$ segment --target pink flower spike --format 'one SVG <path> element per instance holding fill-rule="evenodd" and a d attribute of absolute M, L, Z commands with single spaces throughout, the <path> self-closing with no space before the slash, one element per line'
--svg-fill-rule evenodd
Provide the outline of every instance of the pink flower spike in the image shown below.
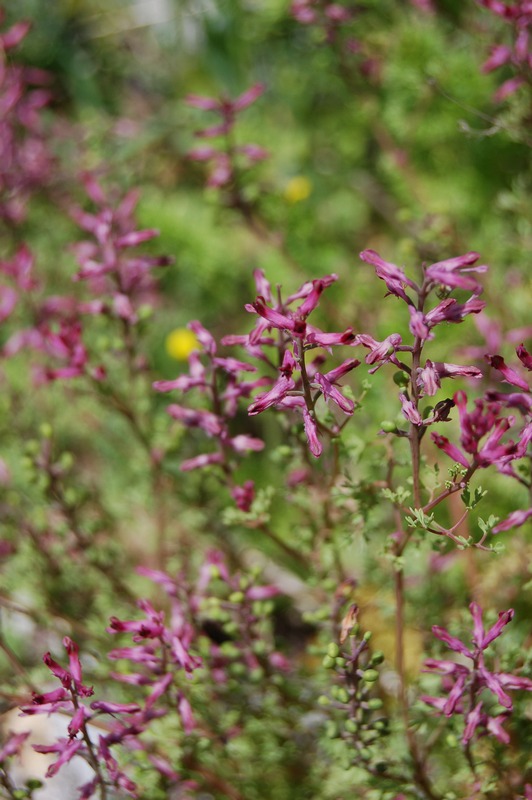
<path fill-rule="evenodd" d="M 316 424 L 307 409 L 304 406 L 303 411 L 304 426 L 309 446 L 311 452 L 316 458 L 320 457 L 323 449 L 322 445 L 318 438 Z"/>
<path fill-rule="evenodd" d="M 532 508 L 525 510 L 519 510 L 512 512 L 509 516 L 499 523 L 493 528 L 492 533 L 496 534 L 510 529 L 514 527 L 518 527 L 524 524 L 532 515 Z"/>
<path fill-rule="evenodd" d="M 488 269 L 486 265 L 472 266 L 480 257 L 478 253 L 474 252 L 469 252 L 467 254 L 435 263 L 428 267 L 426 271 L 426 277 L 431 280 L 434 284 L 441 284 L 451 289 L 455 288 L 459 288 L 471 291 L 475 294 L 481 294 L 482 288 L 474 278 L 464 274 L 470 272 L 484 272 Z"/>
<path fill-rule="evenodd" d="M 253 601 L 258 601 L 270 599 L 278 596 L 282 593 L 280 589 L 272 585 L 267 585 L 265 586 L 251 586 L 246 592 L 246 599 Z"/>
<path fill-rule="evenodd" d="M 466 720 L 466 725 L 462 739 L 462 744 L 465 745 L 470 741 L 481 721 L 482 700 L 468 713 Z"/>
<path fill-rule="evenodd" d="M 261 316 L 269 322 L 274 328 L 289 330 L 293 331 L 295 327 L 295 322 L 282 313 L 271 308 L 266 305 L 264 298 L 259 296 L 256 301 L 251 304 L 252 308 Z"/>
<path fill-rule="evenodd" d="M 509 47 L 502 45 L 497 45 L 492 48 L 490 56 L 484 63 L 481 68 L 483 73 L 488 73 L 499 68 L 510 61 L 512 53 Z"/>
<path fill-rule="evenodd" d="M 389 293 L 401 298 L 410 305 L 412 304 L 411 299 L 405 293 L 403 286 L 406 285 L 414 289 L 417 288 L 415 283 L 408 279 L 403 271 L 394 264 L 383 260 L 375 251 L 368 249 L 360 253 L 360 258 L 364 261 L 374 266 L 377 276 L 384 281 Z"/>
<path fill-rule="evenodd" d="M 262 440 L 245 434 L 242 434 L 228 440 L 229 445 L 238 453 L 244 453 L 249 451 L 253 451 L 257 452 L 263 450 L 265 445 Z"/>
<path fill-rule="evenodd" d="M 530 388 L 526 382 L 520 376 L 517 372 L 508 366 L 506 364 L 503 357 L 499 355 L 486 355 L 485 357 L 489 364 L 503 375 L 503 380 L 525 391 L 530 391 Z"/>
<path fill-rule="evenodd" d="M 402 406 L 402 412 L 406 419 L 413 424 L 419 426 L 423 425 L 423 420 L 418 410 L 414 405 L 412 401 L 408 399 L 404 393 L 400 393 L 399 396 Z"/>
<path fill-rule="evenodd" d="M 16 291 L 10 287 L 6 286 L 0 286 L 0 322 L 5 321 L 10 315 L 16 306 L 18 297 Z"/>
<path fill-rule="evenodd" d="M 31 22 L 27 20 L 23 20 L 16 23 L 4 33 L 1 35 L 1 44 L 4 50 L 8 50 L 17 47 L 26 36 L 31 28 Z"/>
<path fill-rule="evenodd" d="M 473 618 L 474 623 L 473 636 L 473 642 L 478 648 L 483 649 L 484 629 L 482 619 L 482 611 L 478 603 L 472 602 L 469 607 L 470 612 Z"/>
<path fill-rule="evenodd" d="M 211 465 L 223 463 L 224 457 L 221 453 L 215 452 L 214 453 L 202 454 L 182 462 L 180 466 L 181 471 L 185 472 L 200 468 L 203 468 Z"/>
<path fill-rule="evenodd" d="M 196 137 L 201 138 L 215 138 L 224 135 L 228 133 L 232 127 L 234 123 L 228 120 L 224 120 L 223 122 L 208 127 L 198 131 L 195 133 Z"/>
<path fill-rule="evenodd" d="M 314 280 L 312 283 L 312 289 L 301 305 L 297 308 L 297 316 L 307 317 L 317 306 L 321 295 L 327 284 L 321 280 Z"/>
<path fill-rule="evenodd" d="M 435 444 L 440 449 L 456 462 L 460 464 L 465 468 L 469 468 L 469 464 L 462 452 L 445 437 L 432 431 L 431 437 Z"/>
<path fill-rule="evenodd" d="M 198 161 L 207 161 L 217 156 L 219 151 L 213 147 L 205 145 L 194 148 L 187 153 L 187 158 L 191 160 Z"/>
<path fill-rule="evenodd" d="M 16 734 L 10 734 L 7 738 L 5 745 L 0 750 L 0 764 L 7 758 L 17 754 L 27 738 L 29 737 L 31 732 L 29 731 Z"/>
<path fill-rule="evenodd" d="M 505 688 L 512 690 L 521 690 L 532 691 L 532 680 L 524 677 L 506 673 L 498 673 L 497 677 L 501 685 Z"/>
<path fill-rule="evenodd" d="M 333 384 L 327 377 L 317 372 L 314 377 L 315 382 L 317 383 L 321 390 L 325 399 L 330 399 L 337 404 L 340 409 L 345 413 L 349 415 L 353 414 L 354 408 L 354 402 L 350 399 L 345 397 Z"/>
<path fill-rule="evenodd" d="M 445 716 L 451 716 L 454 712 L 464 692 L 467 676 L 464 674 L 460 674 L 450 692 L 444 707 L 443 712 Z"/>
<path fill-rule="evenodd" d="M 95 701 L 89 706 L 94 710 L 110 714 L 133 714 L 141 711 L 141 707 L 135 703 L 117 703 L 102 701 Z"/>
<path fill-rule="evenodd" d="M 313 327 L 308 334 L 307 339 L 307 343 L 329 348 L 331 345 L 349 345 L 355 342 L 356 337 L 351 327 L 340 333 L 324 333 Z"/>
<path fill-rule="evenodd" d="M 60 752 L 60 755 L 56 762 L 49 767 L 46 773 L 46 777 L 50 778 L 57 774 L 60 768 L 71 760 L 79 750 L 85 746 L 84 740 L 79 739 L 70 740 L 62 740 L 61 751 L 56 744 L 55 748 L 55 752 Z M 37 752 L 44 753 L 51 752 L 47 746 L 33 745 L 33 749 Z"/>
<path fill-rule="evenodd" d="M 48 652 L 43 655 L 43 661 L 48 668 L 49 668 L 53 675 L 59 679 L 65 689 L 70 689 L 72 684 L 72 677 L 69 672 L 62 667 L 52 658 L 50 653 Z"/>
<path fill-rule="evenodd" d="M 234 486 L 231 490 L 231 495 L 233 498 L 238 509 L 246 513 L 250 511 L 255 497 L 255 486 L 253 480 L 248 480 L 241 486 Z"/>
<path fill-rule="evenodd" d="M 502 685 L 497 675 L 489 672 L 481 665 L 479 668 L 479 672 L 487 687 L 497 698 L 500 704 L 511 711 L 513 707 L 511 698 L 504 690 Z"/>
<path fill-rule="evenodd" d="M 486 724 L 487 730 L 497 738 L 501 742 L 504 744 L 510 744 L 510 735 L 502 728 L 502 724 L 506 720 L 506 716 L 502 715 L 495 717 L 488 717 Z M 532 791 L 529 797 L 532 799 Z M 526 800 L 528 800 L 528 795 L 526 795 Z"/>
<path fill-rule="evenodd" d="M 528 371 L 532 371 L 532 357 L 529 353 L 524 346 L 524 344 L 520 344 L 516 349 L 516 353 L 518 357 L 523 365 Z"/>
<path fill-rule="evenodd" d="M 434 396 L 441 386 L 438 372 L 435 368 L 433 362 L 427 359 L 426 363 L 424 368 L 420 368 L 417 375 L 417 385 L 421 387 L 426 396 Z"/>
<path fill-rule="evenodd" d="M 68 731 L 70 738 L 74 738 L 82 728 L 86 720 L 90 719 L 91 715 L 90 711 L 84 705 L 80 705 L 76 710 L 68 726 Z"/>
<path fill-rule="evenodd" d="M 434 338 L 434 334 L 432 334 L 427 323 L 427 319 L 423 313 L 423 312 L 416 310 L 413 306 L 409 305 L 408 308 L 410 315 L 409 331 L 416 337 L 423 340 L 428 340 Z"/>
<path fill-rule="evenodd" d="M 118 247 L 122 248 L 129 247 L 133 247 L 150 240 L 160 235 L 159 229 L 146 229 L 141 231 L 134 231 L 126 234 L 116 239 L 115 244 Z"/>
<path fill-rule="evenodd" d="M 332 383 L 335 383 L 341 378 L 353 369 L 359 366 L 361 362 L 357 359 L 348 359 L 336 368 L 326 373 L 324 377 Z"/>
<path fill-rule="evenodd" d="M 493 99 L 497 102 L 501 102 L 514 93 L 523 85 L 525 84 L 525 79 L 520 76 L 516 76 L 505 81 L 494 94 Z"/>
<path fill-rule="evenodd" d="M 485 649 L 492 641 L 500 636 L 504 628 L 514 617 L 514 609 L 510 609 L 499 613 L 498 621 L 490 628 L 483 638 L 481 648 Z"/>
<path fill-rule="evenodd" d="M 191 94 L 184 99 L 186 103 L 191 106 L 201 110 L 212 111 L 219 110 L 221 105 L 219 100 L 213 98 Z"/>
<path fill-rule="evenodd" d="M 196 725 L 192 712 L 191 706 L 189 702 L 182 693 L 179 693 L 178 709 L 185 734 L 189 734 L 195 729 Z"/>
<path fill-rule="evenodd" d="M 267 150 L 257 145 L 253 144 L 247 144 L 237 147 L 238 152 L 244 154 L 249 160 L 252 163 L 264 160 L 268 158 L 270 154 Z"/>
<path fill-rule="evenodd" d="M 266 279 L 264 271 L 260 269 L 255 269 L 253 275 L 258 295 L 263 297 L 267 303 L 271 303 L 272 301 L 271 286 L 268 280 Z"/>
<path fill-rule="evenodd" d="M 446 629 L 438 626 L 433 626 L 432 629 L 433 634 L 447 645 L 451 649 L 464 655 L 469 658 L 474 659 L 473 653 L 458 639 L 450 635 Z"/>
<path fill-rule="evenodd" d="M 254 415 L 262 412 L 266 409 L 276 404 L 288 394 L 288 392 L 295 388 L 295 383 L 292 378 L 281 375 L 274 385 L 271 390 L 257 396 L 248 408 L 248 415 Z"/>
<path fill-rule="evenodd" d="M 477 368 L 473 366 L 451 364 L 446 362 L 435 362 L 434 366 L 438 374 L 439 378 L 455 378 L 464 377 L 476 379 L 481 379 L 483 376 L 482 372 Z"/>
<path fill-rule="evenodd" d="M 216 343 L 213 337 L 208 330 L 207 331 L 199 321 L 191 321 L 187 326 L 195 335 L 207 354 L 214 356 L 216 352 Z"/>
<path fill-rule="evenodd" d="M 264 92 L 266 88 L 265 84 L 261 83 L 256 83 L 246 91 L 239 96 L 233 101 L 232 106 L 235 111 L 240 111 L 246 108 L 257 100 Z"/>

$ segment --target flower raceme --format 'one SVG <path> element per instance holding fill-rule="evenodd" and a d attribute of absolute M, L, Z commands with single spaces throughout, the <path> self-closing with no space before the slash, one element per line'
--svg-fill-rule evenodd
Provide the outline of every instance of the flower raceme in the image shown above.
<path fill-rule="evenodd" d="M 251 356 L 258 357 L 268 363 L 269 359 L 263 348 L 277 344 L 281 361 L 277 379 L 269 390 L 255 397 L 248 409 L 249 415 L 256 415 L 271 407 L 283 410 L 294 410 L 302 415 L 305 433 L 311 453 L 318 458 L 324 450 L 318 434 L 325 429 L 316 416 L 316 404 L 319 397 L 332 401 L 345 415 L 353 415 L 355 403 L 338 389 L 338 381 L 361 363 L 358 359 L 347 359 L 334 369 L 324 372 L 319 369 L 324 357 L 319 357 L 310 363 L 306 363 L 306 353 L 316 348 L 323 348 L 328 351 L 333 346 L 354 344 L 357 338 L 351 328 L 339 333 L 327 333 L 308 323 L 308 317 L 317 306 L 324 290 L 338 279 L 334 274 L 304 283 L 298 291 L 283 301 L 279 293 L 278 300 L 274 302 L 271 288 L 262 271 L 257 270 L 254 274 L 258 291 L 262 292 L 253 303 L 246 306 L 246 310 L 258 317 L 256 325 L 247 337 L 226 337 L 224 342 L 242 344 Z M 275 339 L 271 335 L 273 331 L 278 332 Z"/>
<path fill-rule="evenodd" d="M 430 659 L 425 662 L 428 671 L 433 671 L 442 675 L 442 680 L 449 690 L 447 697 L 423 696 L 421 699 L 447 717 L 457 714 L 464 715 L 465 724 L 462 740 L 463 745 L 467 745 L 476 733 L 493 735 L 503 743 L 508 744 L 510 740 L 509 734 L 502 726 L 511 714 L 513 706 L 507 690 L 519 690 L 532 691 L 532 680 L 509 673 L 489 671 L 485 665 L 484 652 L 493 641 L 501 635 L 505 627 L 514 617 L 513 609 L 500 613 L 497 622 L 486 631 L 482 621 L 482 611 L 479 605 L 474 602 L 468 607 L 473 618 L 473 628 L 472 647 L 468 646 L 448 632 L 445 628 L 433 626 L 432 630 L 435 636 L 451 649 L 472 662 L 471 666 L 453 661 Z M 486 701 L 484 693 L 487 689 L 504 709 L 500 714 L 492 715 L 484 707 Z"/>
<path fill-rule="evenodd" d="M 60 738 L 57 742 L 47 745 L 32 745 L 37 753 L 56 754 L 57 758 L 47 770 L 46 777 L 54 777 L 62 767 L 76 756 L 81 756 L 94 766 L 96 759 L 106 765 L 107 778 L 100 767 L 97 772 L 94 779 L 80 788 L 80 798 L 89 798 L 101 787 L 103 791 L 107 783 L 130 794 L 134 794 L 135 784 L 121 771 L 109 751 L 109 744 L 121 741 L 120 737 L 111 742 L 112 733 L 106 736 L 100 735 L 98 745 L 91 741 L 87 725 L 101 714 L 109 714 L 113 720 L 120 715 L 133 716 L 142 710 L 136 703 L 108 703 L 104 701 L 94 701 L 88 706 L 83 702 L 94 694 L 93 688 L 83 684 L 81 663 L 79 657 L 79 647 L 68 637 L 64 637 L 63 644 L 68 655 L 69 665 L 66 669 L 53 659 L 50 653 L 44 654 L 43 661 L 51 672 L 61 683 L 61 687 L 42 694 L 34 693 L 32 703 L 21 707 L 22 713 L 26 715 L 60 713 L 70 714 L 70 721 L 68 725 L 68 738 Z M 125 731 L 124 722 L 117 722 Z"/>
<path fill-rule="evenodd" d="M 257 100 L 265 90 L 264 84 L 256 83 L 233 101 L 225 96 L 218 99 L 190 94 L 186 99 L 187 104 L 203 111 L 212 112 L 220 118 L 220 122 L 196 132 L 195 137 L 202 139 L 224 137 L 226 145 L 220 148 L 209 145 L 201 145 L 189 151 L 188 156 L 190 160 L 210 163 L 210 173 L 206 183 L 208 187 L 219 189 L 229 185 L 234 181 L 238 169 L 248 169 L 255 163 L 268 157 L 267 151 L 258 145 L 252 144 L 236 145 L 230 140 L 238 114 Z"/>
<path fill-rule="evenodd" d="M 515 74 L 503 82 L 494 95 L 494 101 L 501 102 L 514 93 L 522 86 L 526 85 L 532 64 L 532 51 L 530 43 L 532 20 L 532 6 L 528 0 L 518 0 L 512 3 L 504 3 L 499 0 L 478 0 L 479 4 L 501 18 L 512 27 L 512 35 L 513 41 L 511 46 L 500 44 L 493 45 L 489 56 L 482 66 L 482 71 L 488 73 L 507 65 L 514 69 Z"/>

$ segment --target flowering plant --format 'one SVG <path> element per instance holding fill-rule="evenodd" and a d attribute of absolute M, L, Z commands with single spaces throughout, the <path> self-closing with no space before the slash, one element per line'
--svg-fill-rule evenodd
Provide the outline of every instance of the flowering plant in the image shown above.
<path fill-rule="evenodd" d="M 35 11 L 32 27 L 10 8 L 0 36 L 0 316 L 1 330 L 0 595 L 1 798 L 117 798 L 248 800 L 359 797 L 369 800 L 530 800 L 530 520 L 532 516 L 529 279 L 525 266 L 530 234 L 528 99 L 530 72 L 528 3 L 473 2 L 463 9 L 441 2 L 352 4 L 301 0 L 226 8 L 179 9 L 166 30 L 112 3 L 102 18 L 73 9 L 65 28 Z M 479 30 L 492 36 L 488 62 L 474 44 Z M 41 49 L 47 30 L 57 57 Z"/>

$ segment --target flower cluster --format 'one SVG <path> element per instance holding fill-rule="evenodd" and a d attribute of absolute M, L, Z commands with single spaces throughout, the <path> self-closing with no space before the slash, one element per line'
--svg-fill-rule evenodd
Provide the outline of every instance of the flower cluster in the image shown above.
<path fill-rule="evenodd" d="M 498 44 L 493 46 L 489 57 L 482 66 L 482 70 L 487 73 L 507 65 L 512 67 L 516 74 L 502 83 L 495 94 L 494 99 L 499 102 L 505 99 L 527 83 L 532 65 L 532 51 L 530 42 L 532 21 L 532 4 L 527 0 L 518 0 L 512 3 L 506 3 L 499 0 L 477 0 L 481 5 L 511 25 L 513 41 L 511 45 Z"/>
<path fill-rule="evenodd" d="M 20 708 L 25 715 L 60 713 L 69 714 L 68 736 L 50 745 L 32 745 L 37 753 L 56 754 L 57 758 L 48 768 L 46 778 L 57 774 L 61 767 L 76 756 L 84 758 L 96 772 L 91 781 L 80 788 L 79 800 L 85 800 L 95 794 L 99 787 L 112 786 L 135 797 L 135 785 L 119 767 L 110 750 L 111 746 L 123 740 L 131 726 L 127 723 L 119 722 L 121 736 L 115 732 L 99 736 L 98 745 L 91 738 L 93 731 L 88 726 L 102 715 L 109 715 L 113 721 L 122 715 L 133 718 L 141 709 L 136 703 L 124 704 L 96 700 L 87 705 L 86 700 L 94 694 L 94 689 L 83 683 L 78 646 L 67 636 L 63 641 L 69 660 L 69 667 L 65 668 L 55 661 L 49 652 L 44 655 L 43 661 L 51 672 L 61 683 L 61 687 L 42 694 L 34 693 L 32 703 Z"/>
<path fill-rule="evenodd" d="M 471 667 L 464 664 L 446 660 L 429 659 L 425 663 L 426 668 L 442 675 L 443 686 L 448 692 L 447 698 L 428 696 L 422 696 L 423 701 L 432 706 L 448 718 L 454 714 L 463 715 L 466 721 L 461 742 L 466 746 L 476 733 L 493 735 L 505 744 L 509 744 L 510 738 L 503 725 L 511 714 L 513 706 L 508 691 L 515 690 L 532 691 L 532 680 L 508 673 L 489 671 L 485 665 L 484 652 L 493 641 L 500 636 L 504 628 L 512 619 L 514 615 L 513 609 L 500 613 L 497 621 L 486 633 L 482 620 L 482 611 L 479 605 L 473 601 L 469 607 L 474 623 L 472 640 L 473 648 L 469 647 L 458 639 L 450 635 L 446 629 L 434 625 L 432 631 L 446 646 L 473 662 Z M 502 707 L 502 711 L 494 714 L 486 707 L 485 689 L 495 697 L 497 703 Z"/>
<path fill-rule="evenodd" d="M 210 145 L 201 145 L 191 150 L 188 154 L 190 160 L 207 162 L 210 166 L 210 171 L 206 186 L 215 188 L 230 187 L 235 183 L 239 171 L 247 169 L 268 156 L 267 151 L 255 144 L 236 145 L 233 140 L 233 131 L 238 114 L 252 104 L 261 96 L 265 89 L 264 84 L 256 83 L 233 101 L 225 96 L 219 99 L 195 95 L 190 95 L 185 99 L 189 105 L 201 110 L 215 113 L 221 119 L 217 124 L 197 131 L 195 135 L 201 139 L 208 139 L 223 137 L 223 144 L 220 149 Z"/>
<path fill-rule="evenodd" d="M 324 450 L 318 434 L 326 432 L 336 436 L 340 429 L 336 424 L 333 430 L 329 430 L 319 420 L 316 413 L 316 403 L 320 397 L 331 401 L 346 415 L 353 415 L 355 403 L 338 389 L 339 380 L 361 363 L 356 359 L 347 359 L 339 366 L 327 371 L 320 369 L 325 357 L 319 356 L 307 364 L 307 352 L 316 348 L 323 348 L 327 350 L 336 345 L 353 345 L 358 339 L 350 328 L 340 333 L 326 333 L 308 322 L 308 317 L 317 306 L 323 291 L 338 279 L 333 275 L 307 282 L 294 294 L 283 300 L 280 295 L 274 300 L 272 290 L 262 271 L 256 270 L 254 274 L 259 295 L 254 302 L 246 306 L 247 311 L 258 316 L 258 320 L 252 331 L 247 336 L 225 336 L 223 344 L 244 346 L 249 355 L 262 361 L 270 366 L 274 366 L 266 350 L 276 346 L 280 365 L 277 378 L 269 390 L 256 396 L 248 409 L 249 415 L 256 415 L 269 408 L 293 410 L 302 415 L 306 435 L 311 453 L 318 458 Z M 273 330 L 278 332 L 278 340 L 269 335 Z M 293 309 L 294 302 L 299 304 Z"/>
<path fill-rule="evenodd" d="M 183 575 L 173 578 L 167 573 L 147 568 L 138 568 L 139 573 L 162 587 L 169 600 L 169 614 L 156 610 L 148 599 L 137 601 L 143 618 L 124 620 L 111 617 L 108 633 L 115 635 L 127 634 L 132 637 L 133 645 L 117 647 L 108 654 L 110 660 L 121 663 L 120 671 L 110 672 L 110 678 L 137 691 L 146 690 L 147 694 L 141 702 L 88 701 L 95 691 L 84 683 L 77 645 L 67 636 L 63 641 L 70 663 L 65 669 L 46 652 L 43 661 L 62 686 L 42 694 L 33 693 L 32 702 L 20 708 L 25 715 L 61 713 L 69 716 L 68 736 L 50 745 L 33 745 L 37 752 L 58 755 L 48 769 L 46 777 L 51 777 L 76 756 L 84 758 L 95 772 L 94 778 L 80 789 L 79 800 L 90 798 L 98 791 L 103 798 L 106 788 L 112 787 L 134 797 L 138 797 L 138 790 L 112 753 L 113 748 L 120 747 L 132 753 L 142 749 L 167 786 L 179 786 L 180 790 L 191 788 L 192 783 L 179 775 L 169 754 L 142 737 L 152 723 L 176 710 L 184 737 L 190 736 L 197 724 L 189 697 L 190 677 L 200 667 L 209 670 L 210 687 L 226 683 L 239 665 L 249 676 L 264 670 L 285 672 L 291 668 L 287 658 L 264 641 L 256 606 L 280 594 L 276 586 L 251 584 L 230 573 L 221 552 L 212 551 L 207 554 L 195 585 L 187 586 Z M 28 734 L 13 736 L 0 753 L 0 761 L 17 752 Z M 212 583 L 220 583 L 225 600 L 213 604 Z M 197 653 L 200 648 L 206 654 L 204 659 Z"/>
<path fill-rule="evenodd" d="M 130 251 L 139 245 L 158 236 L 156 229 L 138 230 L 133 216 L 139 193 L 133 191 L 117 202 L 106 194 L 92 174 L 85 174 L 82 180 L 88 195 L 98 209 L 94 214 L 73 206 L 71 214 L 81 227 L 92 235 L 92 239 L 79 242 L 73 245 L 80 267 L 73 280 L 86 282 L 94 296 L 88 300 L 81 300 L 72 295 L 55 295 L 39 298 L 39 292 L 42 288 L 34 275 L 34 256 L 23 244 L 11 259 L 0 262 L 0 270 L 11 284 L 0 288 L 0 321 L 7 318 L 20 300 L 29 299 L 29 310 L 34 319 L 33 327 L 18 330 L 9 337 L 2 353 L 9 358 L 25 348 L 42 353 L 47 363 L 43 366 L 34 368 L 34 375 L 37 383 L 86 375 L 99 382 L 107 375 L 102 364 L 91 365 L 83 334 L 83 317 L 99 315 L 119 321 L 128 356 L 134 359 L 132 329 L 138 323 L 142 304 L 155 299 L 155 284 L 151 273 L 154 268 L 171 264 L 171 259 L 165 256 L 152 256 Z M 132 368 L 143 368 L 140 362 L 131 364 Z"/>
<path fill-rule="evenodd" d="M 268 382 L 265 378 L 256 378 L 251 381 L 242 379 L 241 373 L 256 373 L 256 367 L 236 359 L 217 355 L 217 345 L 211 334 L 197 321 L 192 321 L 188 327 L 196 335 L 201 351 L 195 350 L 189 356 L 189 374 L 170 380 L 157 381 L 153 385 L 156 391 L 167 392 L 176 390 L 185 393 L 195 389 L 206 398 L 208 409 L 191 408 L 175 403 L 167 407 L 168 414 L 187 428 L 197 428 L 216 442 L 216 449 L 183 461 L 180 468 L 183 472 L 214 465 L 220 467 L 238 507 L 248 511 L 254 495 L 252 482 L 248 481 L 244 487 L 235 486 L 233 479 L 234 456 L 264 449 L 264 443 L 260 438 L 244 434 L 231 435 L 229 422 L 236 416 L 239 398 L 248 398 L 252 391 Z"/>
<path fill-rule="evenodd" d="M 340 26 L 353 18 L 353 10 L 339 3 L 323 2 L 323 0 L 293 0 L 291 7 L 291 12 L 294 18 L 300 23 L 306 25 L 319 25 L 327 29 L 333 26 Z"/>
<path fill-rule="evenodd" d="M 467 395 L 461 391 L 454 394 L 454 403 L 458 409 L 460 422 L 462 451 L 450 442 L 446 437 L 433 433 L 432 437 L 436 445 L 457 462 L 468 470 L 488 467 L 492 465 L 505 474 L 515 476 L 511 462 L 523 457 L 526 453 L 529 441 L 532 437 L 532 425 L 528 425 L 520 434 L 518 441 L 511 440 L 502 441 L 505 434 L 515 424 L 515 417 L 501 417 L 502 404 L 479 398 L 475 402 L 475 408 L 471 411 L 467 411 Z"/>
<path fill-rule="evenodd" d="M 42 70 L 14 65 L 8 58 L 29 32 L 30 25 L 22 20 L 0 35 L 0 218 L 15 226 L 24 219 L 27 199 L 38 188 L 48 183 L 52 169 L 52 159 L 47 146 L 40 112 L 49 103 L 51 96 L 48 88 L 49 76 Z M 5 14 L 0 6 L 0 24 Z"/>
<path fill-rule="evenodd" d="M 102 301 L 101 312 L 111 314 L 130 325 L 135 325 L 139 318 L 139 307 L 143 302 L 153 301 L 154 293 L 153 268 L 169 265 L 173 260 L 165 256 L 150 256 L 130 251 L 158 236 L 159 232 L 154 229 L 138 230 L 134 216 L 135 209 L 139 199 L 139 192 L 132 190 L 119 201 L 106 192 L 94 176 L 89 173 L 82 176 L 84 186 L 88 196 L 96 207 L 95 213 L 89 213 L 76 207 L 71 210 L 71 215 L 81 228 L 91 235 L 91 239 L 76 243 L 74 249 L 80 268 L 74 279 L 88 282 L 92 293 Z M 110 306 L 101 300 L 110 296 Z"/>
<path fill-rule="evenodd" d="M 486 354 L 485 359 L 495 372 L 500 374 L 502 381 L 520 390 L 506 393 L 496 390 L 489 390 L 484 397 L 475 399 L 474 410 L 467 411 L 467 396 L 463 391 L 454 395 L 454 402 L 459 412 L 461 449 L 439 434 L 433 433 L 432 437 L 436 445 L 471 474 L 479 468 L 496 467 L 498 471 L 522 483 L 529 489 L 529 482 L 515 469 L 515 462 L 527 456 L 532 435 L 532 400 L 528 383 L 518 371 L 507 364 L 503 356 Z M 532 507 L 513 512 L 492 529 L 495 534 L 523 524 L 532 516 Z M 532 358 L 523 343 L 515 349 L 522 366 L 529 372 L 532 368 Z M 523 418 L 520 424 L 514 414 L 506 412 L 518 410 Z M 506 436 L 510 430 L 516 433 L 512 440 Z"/>

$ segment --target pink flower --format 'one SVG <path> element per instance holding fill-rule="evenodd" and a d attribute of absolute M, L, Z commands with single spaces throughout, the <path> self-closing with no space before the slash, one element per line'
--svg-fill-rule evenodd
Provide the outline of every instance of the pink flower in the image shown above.
<path fill-rule="evenodd" d="M 360 258 L 364 261 L 373 265 L 378 277 L 385 282 L 389 294 L 392 294 L 402 299 L 410 305 L 412 305 L 412 301 L 406 293 L 404 287 L 407 286 L 415 290 L 418 288 L 414 282 L 408 279 L 403 271 L 394 264 L 383 260 L 374 250 L 365 250 L 360 253 Z"/>
<path fill-rule="evenodd" d="M 473 266 L 480 256 L 477 252 L 469 252 L 464 255 L 444 260 L 433 264 L 426 269 L 426 277 L 434 284 L 442 284 L 450 289 L 459 288 L 471 291 L 475 294 L 481 294 L 482 288 L 476 280 L 467 273 L 475 272 L 480 273 L 486 272 L 487 266 L 483 265 Z"/>
<path fill-rule="evenodd" d="M 503 380 L 508 383 L 526 391 L 530 391 L 528 384 L 523 380 L 519 374 L 505 363 L 504 358 L 499 355 L 486 355 L 485 357 L 489 364 L 503 375 Z"/>
<path fill-rule="evenodd" d="M 532 515 L 532 508 L 524 510 L 518 510 L 511 513 L 502 521 L 495 526 L 492 532 L 495 534 L 523 525 Z"/>

